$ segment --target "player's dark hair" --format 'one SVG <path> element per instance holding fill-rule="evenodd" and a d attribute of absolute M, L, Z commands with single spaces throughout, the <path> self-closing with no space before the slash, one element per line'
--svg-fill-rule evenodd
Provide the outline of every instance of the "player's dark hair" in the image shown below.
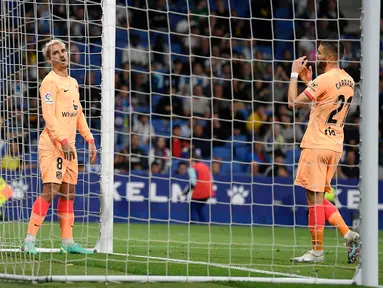
<path fill-rule="evenodd" d="M 345 48 L 343 42 L 338 40 L 325 40 L 321 42 L 321 45 L 327 49 L 328 50 L 337 55 L 337 60 L 341 60 L 343 57 L 345 52 Z"/>

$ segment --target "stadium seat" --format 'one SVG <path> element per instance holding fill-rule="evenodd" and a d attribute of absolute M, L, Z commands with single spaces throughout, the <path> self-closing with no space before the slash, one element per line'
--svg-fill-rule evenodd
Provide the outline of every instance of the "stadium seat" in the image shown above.
<path fill-rule="evenodd" d="M 152 112 L 155 112 L 157 105 L 162 98 L 164 97 L 168 97 L 169 96 L 164 96 L 153 94 L 152 94 L 151 98 Z"/>
<path fill-rule="evenodd" d="M 180 44 L 176 43 L 172 43 L 171 48 L 171 53 L 182 54 L 182 46 Z"/>
<path fill-rule="evenodd" d="M 152 118 L 152 124 L 156 135 L 163 136 L 170 136 L 170 122 L 168 121 L 156 118 Z"/>
<path fill-rule="evenodd" d="M 239 135 L 235 136 L 229 137 L 229 139 L 232 144 L 234 149 L 236 149 L 238 147 L 243 147 L 247 145 L 247 143 L 246 143 L 248 140 L 246 135 Z"/>
<path fill-rule="evenodd" d="M 294 150 L 290 150 L 286 151 L 285 163 L 288 164 L 293 164 L 298 163 L 301 151 L 300 149 L 292 149 Z"/>
<path fill-rule="evenodd" d="M 231 173 L 231 163 L 227 162 L 221 162 L 221 166 L 220 173 L 229 174 Z"/>
<path fill-rule="evenodd" d="M 126 46 L 128 42 L 128 34 L 126 29 L 118 28 L 117 26 L 116 31 L 116 43 L 124 43 L 125 45 Z"/>
<path fill-rule="evenodd" d="M 234 175 L 240 173 L 244 172 L 243 171 L 243 164 L 237 162 L 233 162 L 232 165 L 232 174 Z"/>
<path fill-rule="evenodd" d="M 213 157 L 221 158 L 222 160 L 227 161 L 231 161 L 232 155 L 232 151 L 229 149 L 225 147 L 215 147 L 217 148 L 213 148 Z"/>
<path fill-rule="evenodd" d="M 245 162 L 250 149 L 249 148 L 247 145 L 245 146 L 237 146 L 234 151 L 234 156 L 235 154 L 234 160 L 238 161 Z"/>

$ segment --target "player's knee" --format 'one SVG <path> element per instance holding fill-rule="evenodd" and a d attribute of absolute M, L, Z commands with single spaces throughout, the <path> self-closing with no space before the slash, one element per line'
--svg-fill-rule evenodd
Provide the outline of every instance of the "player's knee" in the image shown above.
<path fill-rule="evenodd" d="M 60 189 L 60 195 L 59 193 L 60 198 L 62 198 L 68 200 L 74 200 L 75 196 L 75 185 L 63 182 Z"/>
<path fill-rule="evenodd" d="M 63 194 L 59 194 L 59 197 L 66 200 L 74 200 L 75 196 L 75 195 L 74 191 L 73 193 Z"/>
<path fill-rule="evenodd" d="M 324 199 L 324 197 L 323 199 L 324 193 L 322 192 L 316 192 L 308 190 L 306 190 L 307 201 L 309 205 L 322 204 Z"/>
<path fill-rule="evenodd" d="M 60 186 L 59 184 L 51 183 L 46 183 L 43 188 L 43 192 L 41 196 L 44 200 L 50 203 L 51 203 L 58 194 L 59 192 Z"/>

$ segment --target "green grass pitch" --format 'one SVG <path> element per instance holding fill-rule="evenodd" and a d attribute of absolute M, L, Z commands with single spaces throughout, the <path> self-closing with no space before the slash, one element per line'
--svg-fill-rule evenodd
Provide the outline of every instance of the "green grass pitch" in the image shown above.
<path fill-rule="evenodd" d="M 114 255 L 95 254 L 91 255 L 62 255 L 55 253 L 43 253 L 33 257 L 17 252 L 0 252 L 0 273 L 31 275 L 37 276 L 56 275 L 123 275 L 160 275 L 273 277 L 267 273 L 274 272 L 276 277 L 285 277 L 289 274 L 336 279 L 351 279 L 354 274 L 356 264 L 347 264 L 346 250 L 343 246 L 343 240 L 335 229 L 326 227 L 324 243 L 325 262 L 320 264 L 294 264 L 290 262 L 290 257 L 299 256 L 310 249 L 310 237 L 307 229 L 287 227 L 231 226 L 222 226 L 163 224 L 114 224 Z M 0 224 L 0 243 L 18 248 L 26 232 L 26 224 L 12 223 L 10 224 Z M 280 285 L 273 286 L 254 283 L 238 283 L 226 282 L 202 284 L 197 283 L 183 284 L 178 283 L 172 284 L 124 284 L 125 287 L 202 287 L 280 287 Z M 40 230 L 38 239 L 41 247 L 48 248 L 59 248 L 61 240 L 58 223 L 45 223 Z M 99 228 L 97 224 L 86 224 L 76 223 L 74 234 L 75 240 L 89 247 L 93 247 L 99 235 Z M 0 287 L 28 287 L 19 283 L 0 283 Z M 77 287 L 102 287 L 95 284 L 83 283 Z M 383 270 L 379 271 L 380 284 L 383 284 Z M 62 287 L 66 284 L 54 284 L 50 283 L 51 287 Z M 379 267 L 383 267 L 383 258 L 380 257 Z M 383 246 L 380 244 L 380 256 L 383 252 Z M 379 232 L 379 239 L 383 239 L 383 233 Z M 43 287 L 49 284 L 38 284 Z M 282 287 L 297 287 L 295 285 Z"/>

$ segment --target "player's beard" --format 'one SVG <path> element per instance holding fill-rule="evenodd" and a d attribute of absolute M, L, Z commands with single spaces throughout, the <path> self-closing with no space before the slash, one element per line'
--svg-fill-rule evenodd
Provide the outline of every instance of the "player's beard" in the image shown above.
<path fill-rule="evenodd" d="M 320 74 L 324 73 L 327 65 L 328 64 L 324 61 L 322 61 L 318 60 L 317 62 L 317 66 L 318 74 Z"/>

